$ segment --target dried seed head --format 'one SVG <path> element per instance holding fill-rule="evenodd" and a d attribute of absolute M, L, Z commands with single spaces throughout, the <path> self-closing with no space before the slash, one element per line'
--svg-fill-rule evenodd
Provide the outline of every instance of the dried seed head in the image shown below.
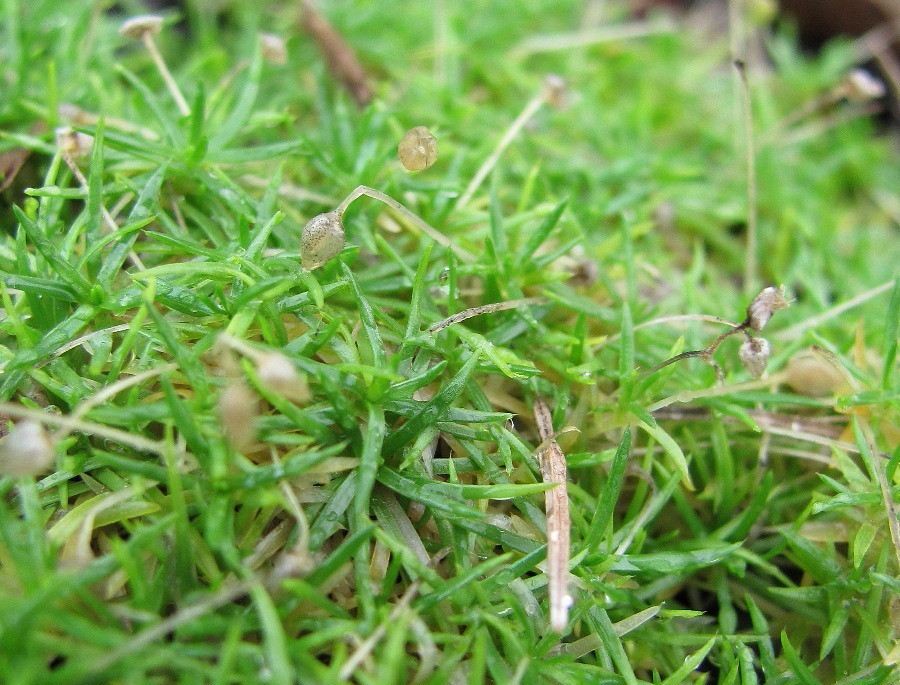
<path fill-rule="evenodd" d="M 763 289 L 760 293 L 752 302 L 747 309 L 747 325 L 752 329 L 756 331 L 761 331 L 765 326 L 775 311 L 787 307 L 789 303 L 785 295 L 784 287 L 777 288 L 770 286 Z"/>
<path fill-rule="evenodd" d="M 225 436 L 234 449 L 241 451 L 251 444 L 255 435 L 253 423 L 258 413 L 257 396 L 242 382 L 231 383 L 221 394 L 218 403 L 218 409 Z"/>
<path fill-rule="evenodd" d="M 140 39 L 148 32 L 153 35 L 157 35 L 161 32 L 163 21 L 162 17 L 155 15 L 140 15 L 124 21 L 119 30 L 120 35 L 135 39 Z"/>
<path fill-rule="evenodd" d="M 840 371 L 822 355 L 810 350 L 803 350 L 794 355 L 787 364 L 785 381 L 790 387 L 799 394 L 808 396 L 819 397 L 833 395 L 845 385 L 845 380 Z"/>
<path fill-rule="evenodd" d="M 340 214 L 334 210 L 315 216 L 309 220 L 302 231 L 300 250 L 302 263 L 305 268 L 313 270 L 322 266 L 340 253 L 345 243 L 345 235 Z"/>
<path fill-rule="evenodd" d="M 438 155 L 437 140 L 425 126 L 418 126 L 407 131 L 398 146 L 398 157 L 404 168 L 409 171 L 419 171 L 427 169 L 434 164 Z"/>
<path fill-rule="evenodd" d="M 75 159 L 82 159 L 90 156 L 93 148 L 94 138 L 90 135 L 75 131 L 70 127 L 65 126 L 55 129 L 55 135 L 57 146 L 61 152 Z"/>
<path fill-rule="evenodd" d="M 277 65 L 284 65 L 287 61 L 287 54 L 285 42 L 281 37 L 270 33 L 261 33 L 260 37 L 262 56 L 268 61 Z"/>
<path fill-rule="evenodd" d="M 848 100 L 855 103 L 863 103 L 883 97 L 886 92 L 886 88 L 883 82 L 876 78 L 870 73 L 863 69 L 854 69 L 847 76 L 843 84 L 845 94 Z"/>
<path fill-rule="evenodd" d="M 545 77 L 544 86 L 544 97 L 548 105 L 557 109 L 565 108 L 568 103 L 568 94 L 565 80 L 560 76 L 556 74 L 549 74 Z"/>
<path fill-rule="evenodd" d="M 292 400 L 299 402 L 309 401 L 310 394 L 306 381 L 297 371 L 290 359 L 283 354 L 276 352 L 270 352 L 262 355 L 257 361 L 257 371 L 261 382 L 271 389 Z"/>
<path fill-rule="evenodd" d="M 26 419 L 16 424 L 5 438 L 0 443 L 0 476 L 24 477 L 37 475 L 48 470 L 55 463 L 55 455 L 53 445 L 43 426 L 36 421 Z"/>
<path fill-rule="evenodd" d="M 760 378 L 765 370 L 770 354 L 770 347 L 768 341 L 762 338 L 750 338 L 743 343 L 739 349 L 739 358 L 744 369 L 752 378 L 756 379 Z"/>

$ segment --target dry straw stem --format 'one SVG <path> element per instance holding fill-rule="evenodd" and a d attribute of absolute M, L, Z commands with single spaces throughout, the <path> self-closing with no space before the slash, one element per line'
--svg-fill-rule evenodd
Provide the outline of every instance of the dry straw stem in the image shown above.
<path fill-rule="evenodd" d="M 302 5 L 301 25 L 305 32 L 312 37 L 325 60 L 329 70 L 341 83 L 359 107 L 364 107 L 372 100 L 373 92 L 368 83 L 367 76 L 354 51 L 328 21 L 316 11 L 311 2 L 303 0 Z"/>
<path fill-rule="evenodd" d="M 871 459 L 871 463 L 866 465 L 872 470 L 881 490 L 888 520 L 889 528 L 895 552 L 899 571 L 900 569 L 900 527 L 891 489 L 891 484 L 888 480 L 884 463 L 880 457 L 875 438 L 867 421 L 861 417 L 856 417 L 856 426 L 866 444 L 867 450 Z"/>
<path fill-rule="evenodd" d="M 456 209 L 465 207 L 471 200 L 474 194 L 494 167 L 505 150 L 518 135 L 524 127 L 540 108 L 551 100 L 558 98 L 559 87 L 558 78 L 548 77 L 548 81 L 541 86 L 539 93 L 528 102 L 523 110 L 510 125 L 498 142 L 491 154 L 487 157 L 455 204 Z"/>
<path fill-rule="evenodd" d="M 61 103 L 57 109 L 59 116 L 76 126 L 97 126 L 102 118 L 106 127 L 116 129 L 128 133 L 136 133 L 148 140 L 154 141 L 159 139 L 159 135 L 151 129 L 137 125 L 121 118 L 107 116 L 101 117 L 95 113 L 89 112 L 71 103 Z"/>
<path fill-rule="evenodd" d="M 773 337 L 780 340 L 793 340 L 799 337 L 807 330 L 815 328 L 831 319 L 836 317 L 888 291 L 893 287 L 894 281 L 890 280 L 858 295 L 825 311 L 778 332 Z"/>
<path fill-rule="evenodd" d="M 62 158 L 85 192 L 89 194 L 89 183 L 72 155 L 72 151 L 70 135 L 75 135 L 71 128 L 65 127 L 61 129 L 57 129 L 56 136 L 57 147 Z M 116 231 L 120 228 L 101 200 L 100 208 L 106 229 L 104 233 L 111 233 Z M 128 254 L 128 259 L 137 269 L 142 270 L 146 269 L 139 256 L 131 249 Z"/>
<path fill-rule="evenodd" d="M 411 603 L 417 594 L 421 585 L 421 579 L 416 579 L 410 584 L 392 610 L 388 620 L 381 622 L 369 636 L 358 646 L 356 650 L 347 660 L 341 669 L 339 676 L 340 680 L 349 680 L 356 670 L 372 652 L 387 630 L 388 626 L 393 625 L 404 613 L 408 611 Z"/>
<path fill-rule="evenodd" d="M 221 607 L 231 603 L 249 593 L 258 580 L 245 580 L 224 587 L 214 594 L 178 611 L 159 623 L 141 631 L 128 641 L 99 659 L 93 665 L 92 672 L 97 675 L 111 666 L 171 633 L 180 626 L 187 624 Z"/>
<path fill-rule="evenodd" d="M 154 36 L 160 33 L 162 26 L 162 18 L 154 15 L 141 15 L 128 20 L 123 23 L 119 31 L 121 35 L 132 38 L 141 40 L 150 54 L 180 112 L 184 116 L 190 116 L 191 112 L 187 103 L 157 47 Z"/>
<path fill-rule="evenodd" d="M 743 139 L 747 184 L 747 224 L 745 254 L 744 289 L 747 294 L 754 289 L 758 280 L 757 193 L 754 134 L 751 98 L 747 73 L 746 57 L 747 53 L 746 24 L 743 17 L 744 3 L 734 0 L 728 0 L 728 20 L 731 56 L 740 100 Z"/>
<path fill-rule="evenodd" d="M 335 210 L 337 214 L 342 216 L 350 204 L 361 196 L 366 196 L 379 201 L 387 205 L 439 244 L 453 251 L 463 261 L 471 263 L 477 260 L 476 256 L 461 247 L 445 235 L 430 225 L 410 210 L 396 200 L 387 195 L 368 186 L 360 185 L 351 192 L 338 206 Z"/>
<path fill-rule="evenodd" d="M 67 429 L 103 438 L 129 446 L 137 450 L 149 452 L 163 456 L 170 455 L 170 449 L 164 442 L 154 441 L 123 430 L 92 422 L 80 420 L 75 420 L 71 417 L 29 408 L 13 403 L 0 403 L 0 413 L 13 417 L 32 419 L 46 425 L 57 425 Z"/>
<path fill-rule="evenodd" d="M 573 601 L 568 592 L 570 548 L 570 520 L 567 490 L 567 473 L 565 456 L 553 437 L 554 433 L 549 409 L 543 398 L 537 398 L 532 406 L 541 440 L 549 443 L 539 456 L 543 482 L 555 483 L 556 487 L 546 491 L 545 498 L 548 543 L 547 554 L 548 581 L 550 608 L 550 629 L 558 633 L 563 633 L 567 626 L 569 609 Z"/>
<path fill-rule="evenodd" d="M 592 46 L 603 43 L 620 41 L 673 32 L 678 26 L 668 18 L 660 21 L 646 22 L 631 22 L 615 25 L 564 33 L 534 36 L 523 41 L 511 50 L 511 57 L 522 58 L 537 53 L 560 51 Z"/>
<path fill-rule="evenodd" d="M 429 327 L 428 332 L 435 333 L 454 324 L 461 322 L 479 315 L 484 314 L 513 309 L 526 305 L 542 303 L 548 301 L 544 298 L 540 297 L 531 297 L 479 306 L 467 309 L 457 313 Z"/>

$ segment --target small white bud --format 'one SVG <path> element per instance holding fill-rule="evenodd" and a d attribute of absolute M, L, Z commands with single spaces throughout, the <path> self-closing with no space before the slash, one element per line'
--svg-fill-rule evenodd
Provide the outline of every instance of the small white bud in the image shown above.
<path fill-rule="evenodd" d="M 269 33 L 260 33 L 261 50 L 263 58 L 272 63 L 278 65 L 284 65 L 287 61 L 287 53 L 285 41 L 279 36 Z"/>
<path fill-rule="evenodd" d="M 742 365 L 750 377 L 756 379 L 760 378 L 765 370 L 770 354 L 770 346 L 767 340 L 762 338 L 750 338 L 743 343 L 739 349 L 739 358 Z"/>
<path fill-rule="evenodd" d="M 406 132 L 398 146 L 398 158 L 405 169 L 409 171 L 419 171 L 427 169 L 433 165 L 437 159 L 438 155 L 437 140 L 425 126 L 417 126 Z"/>
<path fill-rule="evenodd" d="M 863 69 L 854 69 L 847 76 L 844 82 L 844 92 L 848 100 L 855 103 L 863 103 L 883 97 L 886 92 L 886 88 L 883 82 L 876 78 L 870 73 Z"/>
<path fill-rule="evenodd" d="M 257 371 L 261 382 L 282 395 L 292 400 L 300 402 L 308 401 L 311 395 L 305 380 L 297 371 L 294 365 L 288 357 L 278 352 L 270 352 L 262 355 L 257 361 Z"/>
<path fill-rule="evenodd" d="M 302 231 L 300 249 L 302 263 L 305 268 L 313 270 L 322 266 L 340 253 L 345 243 L 345 236 L 341 217 L 335 210 L 312 217 L 307 223 Z"/>
<path fill-rule="evenodd" d="M 155 36 L 161 32 L 163 21 L 162 17 L 155 15 L 139 15 L 127 20 L 120 26 L 119 31 L 120 35 L 135 39 L 141 39 L 145 33 L 150 33 Z"/>
<path fill-rule="evenodd" d="M 775 311 L 787 307 L 789 303 L 785 296 L 784 287 L 777 288 L 770 286 L 763 289 L 747 308 L 747 325 L 752 329 L 756 331 L 761 331 L 765 326 Z"/>
<path fill-rule="evenodd" d="M 240 382 L 230 384 L 221 394 L 218 403 L 218 409 L 224 432 L 227 439 L 234 449 L 241 451 L 250 445 L 255 437 L 255 431 L 253 423 L 258 413 L 257 397 L 246 385 Z"/>
<path fill-rule="evenodd" d="M 51 468 L 55 461 L 55 455 L 53 445 L 43 426 L 36 421 L 27 419 L 19 422 L 0 443 L 0 475 L 16 477 L 34 476 L 44 472 Z"/>

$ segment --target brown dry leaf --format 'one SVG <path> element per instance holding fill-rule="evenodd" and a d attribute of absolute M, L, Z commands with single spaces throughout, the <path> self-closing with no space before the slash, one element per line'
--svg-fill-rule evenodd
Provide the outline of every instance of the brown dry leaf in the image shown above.
<path fill-rule="evenodd" d="M 301 25 L 305 32 L 314 39 L 319 50 L 323 56 L 330 71 L 341 83 L 351 95 L 358 106 L 363 107 L 371 101 L 373 93 L 364 70 L 351 47 L 325 18 L 315 10 L 310 2 L 304 1 L 302 5 Z"/>

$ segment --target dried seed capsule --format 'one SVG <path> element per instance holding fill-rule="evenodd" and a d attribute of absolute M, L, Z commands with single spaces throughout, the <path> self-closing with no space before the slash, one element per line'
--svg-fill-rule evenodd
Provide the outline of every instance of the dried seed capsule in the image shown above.
<path fill-rule="evenodd" d="M 38 422 L 26 419 L 16 424 L 0 444 L 0 475 L 16 477 L 34 476 L 46 471 L 53 465 L 55 458 L 53 445 L 43 426 Z"/>
<path fill-rule="evenodd" d="M 152 35 L 156 35 L 160 33 L 162 28 L 163 20 L 162 16 L 150 15 L 139 15 L 127 20 L 120 26 L 119 33 L 124 36 L 136 39 L 140 39 L 148 32 Z"/>
<path fill-rule="evenodd" d="M 89 158 L 92 152 L 94 141 L 93 136 L 79 132 L 74 131 L 71 127 L 65 126 L 55 129 L 55 134 L 57 146 L 63 153 L 68 155 L 74 159 L 80 159 Z"/>
<path fill-rule="evenodd" d="M 878 79 L 864 69 L 854 69 L 847 76 L 844 82 L 844 91 L 849 101 L 859 104 L 883 97 L 886 92 L 886 87 L 883 82 Z"/>
<path fill-rule="evenodd" d="M 785 296 L 784 288 L 777 288 L 770 286 L 763 289 L 747 308 L 747 325 L 752 329 L 756 331 L 761 331 L 765 326 L 775 311 L 787 307 L 789 303 Z"/>
<path fill-rule="evenodd" d="M 409 171 L 419 171 L 427 169 L 435 163 L 438 153 L 436 139 L 425 126 L 418 126 L 407 131 L 398 146 L 398 157 L 403 167 Z"/>
<path fill-rule="evenodd" d="M 339 254 L 345 245 L 345 235 L 340 214 L 336 210 L 315 216 L 309 220 L 302 231 L 300 250 L 302 263 L 305 268 L 313 270 L 323 265 Z"/>
<path fill-rule="evenodd" d="M 260 33 L 261 50 L 263 57 L 271 63 L 278 65 L 284 65 L 287 61 L 287 52 L 284 39 L 277 35 L 269 33 Z"/>
<path fill-rule="evenodd" d="M 743 343 L 739 349 L 739 358 L 744 369 L 752 378 L 756 379 L 760 378 L 765 370 L 770 354 L 770 347 L 768 341 L 762 338 L 750 338 Z"/>
<path fill-rule="evenodd" d="M 257 361 L 257 370 L 260 380 L 268 387 L 286 397 L 298 402 L 304 402 L 309 400 L 310 394 L 306 381 L 298 372 L 289 358 L 278 352 L 272 352 L 261 355 Z"/>
<path fill-rule="evenodd" d="M 258 404 L 256 396 L 246 385 L 240 382 L 230 384 L 221 394 L 218 403 L 218 408 L 224 434 L 234 449 L 241 451 L 247 448 L 252 442 L 255 436 L 254 421 L 258 412 Z"/>

